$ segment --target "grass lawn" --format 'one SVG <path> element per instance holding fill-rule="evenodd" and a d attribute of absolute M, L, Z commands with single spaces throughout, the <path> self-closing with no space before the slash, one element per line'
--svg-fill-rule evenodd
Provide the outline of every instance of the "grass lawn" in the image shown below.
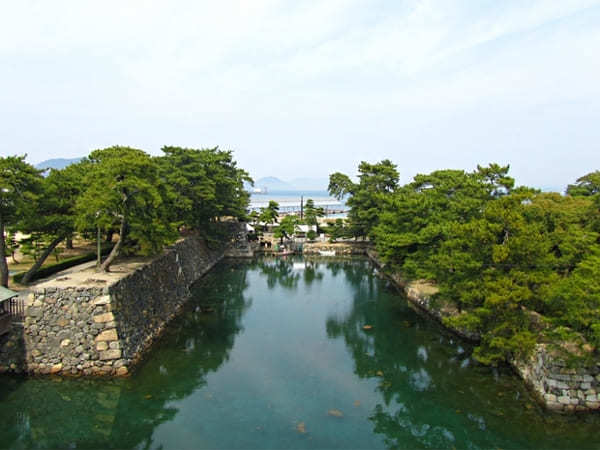
<path fill-rule="evenodd" d="M 59 262 L 65 259 L 85 254 L 96 251 L 96 243 L 87 241 L 76 237 L 73 241 L 73 249 L 67 249 L 65 241 L 58 246 L 58 260 L 54 253 L 48 257 L 42 266 L 43 267 Z M 27 255 L 23 255 L 18 250 L 15 255 L 17 263 L 16 264 L 10 256 L 7 257 L 8 268 L 10 272 L 18 273 L 21 272 L 26 271 L 33 265 L 34 261 L 32 257 Z M 15 285 L 17 283 L 10 283 Z"/>

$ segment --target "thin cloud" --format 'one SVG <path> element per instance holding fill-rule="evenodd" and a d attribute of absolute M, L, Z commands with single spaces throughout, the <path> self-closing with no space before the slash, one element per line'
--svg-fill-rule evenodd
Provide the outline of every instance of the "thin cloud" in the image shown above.
<path fill-rule="evenodd" d="M 77 156 L 104 145 L 121 144 L 142 147 L 156 154 L 163 144 L 233 147 L 240 162 L 255 175 L 322 176 L 335 169 L 353 173 L 359 161 L 389 157 L 398 162 L 405 182 L 415 173 L 451 166 L 468 169 L 489 161 L 510 162 L 521 183 L 560 187 L 600 165 L 597 144 L 600 134 L 595 124 L 600 108 L 600 58 L 600 0 L 488 1 L 407 0 L 399 2 L 340 0 L 306 3 L 258 0 L 250 2 L 144 1 L 91 3 L 70 1 L 44 2 L 24 1 L 5 4 L 0 21 L 0 82 L 5 87 L 0 95 L 0 131 L 4 146 L 2 154 L 27 152 L 34 162 L 53 156 Z M 291 166 L 289 155 L 302 155 Z"/>

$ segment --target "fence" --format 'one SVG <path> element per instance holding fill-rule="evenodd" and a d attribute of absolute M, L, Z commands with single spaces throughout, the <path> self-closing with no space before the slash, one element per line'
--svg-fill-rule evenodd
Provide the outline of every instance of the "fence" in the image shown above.
<path fill-rule="evenodd" d="M 7 309 L 10 316 L 13 322 L 22 322 L 24 319 L 24 312 L 25 308 L 24 303 L 24 299 L 19 297 L 13 297 L 7 301 L 8 305 Z"/>

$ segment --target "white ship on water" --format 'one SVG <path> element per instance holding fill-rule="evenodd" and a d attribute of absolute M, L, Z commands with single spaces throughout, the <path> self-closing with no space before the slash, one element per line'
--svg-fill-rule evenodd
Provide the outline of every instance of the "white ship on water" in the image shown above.
<path fill-rule="evenodd" d="M 267 187 L 264 187 L 260 188 L 253 188 L 252 191 L 253 194 L 267 194 L 268 192 L 268 191 Z"/>

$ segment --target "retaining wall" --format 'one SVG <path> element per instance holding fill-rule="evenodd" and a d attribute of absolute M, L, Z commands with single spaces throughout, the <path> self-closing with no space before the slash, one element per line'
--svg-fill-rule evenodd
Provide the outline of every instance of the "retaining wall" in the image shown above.
<path fill-rule="evenodd" d="M 600 362 L 590 366 L 569 367 L 563 359 L 550 351 L 546 344 L 538 344 L 530 357 L 521 361 L 515 360 L 509 362 L 516 372 L 532 390 L 540 403 L 550 410 L 567 413 L 581 411 L 589 411 L 600 410 Z M 410 302 L 436 319 L 451 331 L 469 340 L 476 341 L 480 338 L 477 334 L 462 329 L 450 328 L 443 322 L 443 318 L 454 315 L 459 313 L 457 309 L 442 302 L 433 303 L 431 297 L 436 291 L 427 285 L 406 280 L 399 274 L 385 273 L 397 286 L 403 289 Z M 371 261 L 380 268 L 384 269 L 375 251 L 371 249 L 366 252 Z"/>
<path fill-rule="evenodd" d="M 190 295 L 190 285 L 212 268 L 223 257 L 225 249 L 212 250 L 198 237 L 189 237 L 179 242 L 151 261 L 142 265 L 118 280 L 104 287 L 88 287 L 96 281 L 92 279 L 83 282 L 88 286 L 49 286 L 33 288 L 26 300 L 25 317 L 23 324 L 13 328 L 12 333 L 0 339 L 0 372 L 75 375 L 127 375 L 144 352 L 188 299 Z"/>
<path fill-rule="evenodd" d="M 345 242 L 307 242 L 303 244 L 302 251 L 303 255 L 321 255 L 321 251 L 330 252 L 335 252 L 335 256 L 361 255 L 365 255 L 368 249 L 372 244 L 367 241 L 349 241 Z"/>
<path fill-rule="evenodd" d="M 510 364 L 535 393 L 540 401 L 549 409 L 561 412 L 600 410 L 600 366 L 597 364 L 589 366 L 575 367 L 568 367 L 564 360 L 559 357 L 553 355 L 546 344 L 538 344 L 532 355 L 524 361 L 514 361 Z"/>

